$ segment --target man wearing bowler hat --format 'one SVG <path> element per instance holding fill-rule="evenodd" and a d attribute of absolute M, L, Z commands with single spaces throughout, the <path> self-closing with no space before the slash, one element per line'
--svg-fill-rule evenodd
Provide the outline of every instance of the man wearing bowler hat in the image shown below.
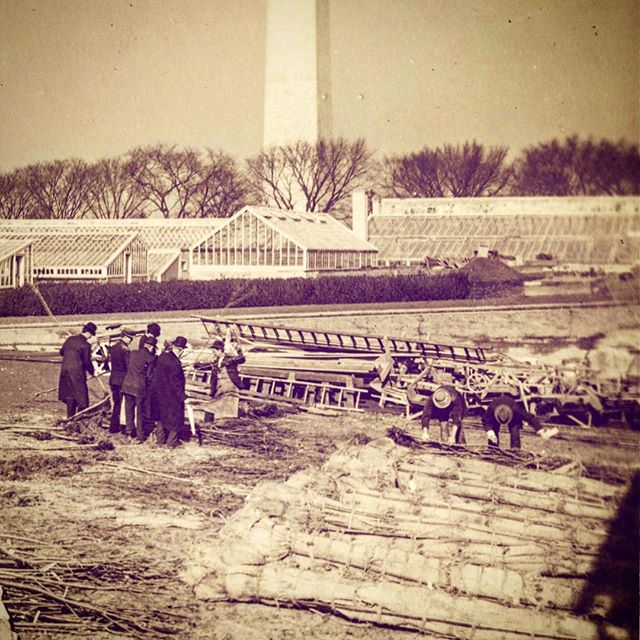
<path fill-rule="evenodd" d="M 182 336 L 178 336 L 171 342 L 169 350 L 162 353 L 156 360 L 150 388 L 151 418 L 157 422 L 156 431 L 157 444 L 161 445 L 165 444 L 170 447 L 176 447 L 179 443 L 179 435 L 184 423 L 184 405 L 186 397 L 186 380 L 180 359 L 187 345 L 187 339 Z"/>
<path fill-rule="evenodd" d="M 442 439 L 446 439 L 449 445 L 458 444 L 464 444 L 466 440 L 463 431 L 462 420 L 466 412 L 466 404 L 461 394 L 452 385 L 443 385 L 434 390 L 426 402 L 422 417 L 422 431 L 424 440 L 429 441 L 429 427 L 431 419 L 437 419 L 441 425 L 445 424 L 444 434 Z"/>
<path fill-rule="evenodd" d="M 89 322 L 84 325 L 81 333 L 67 338 L 59 351 L 63 357 L 59 379 L 58 398 L 67 405 L 67 419 L 87 408 L 89 403 L 88 399 L 87 374 L 94 375 L 94 369 L 91 357 L 91 346 L 89 341 L 95 337 L 98 328 L 93 322 Z"/>

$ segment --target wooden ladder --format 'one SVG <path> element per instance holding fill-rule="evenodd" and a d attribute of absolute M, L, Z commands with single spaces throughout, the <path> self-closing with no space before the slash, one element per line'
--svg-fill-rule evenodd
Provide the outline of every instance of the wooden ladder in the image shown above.
<path fill-rule="evenodd" d="M 421 340 L 353 333 L 340 333 L 304 328 L 285 327 L 266 324 L 245 323 L 239 321 L 216 319 L 198 316 L 210 337 L 225 335 L 228 329 L 234 330 L 240 337 L 249 340 L 304 348 L 310 350 L 335 351 L 358 353 L 387 353 L 397 356 L 425 356 L 461 362 L 472 362 L 481 363 L 487 360 L 485 349 L 476 347 L 449 345 L 427 342 Z"/>
<path fill-rule="evenodd" d="M 287 378 L 264 376 L 241 376 L 248 386 L 248 390 L 253 397 L 260 397 L 265 399 L 284 400 L 297 404 L 349 411 L 361 412 L 364 410 L 360 407 L 362 395 L 366 390 L 353 386 L 333 384 L 325 382 L 313 382 L 296 379 L 294 374 L 290 373 Z"/>

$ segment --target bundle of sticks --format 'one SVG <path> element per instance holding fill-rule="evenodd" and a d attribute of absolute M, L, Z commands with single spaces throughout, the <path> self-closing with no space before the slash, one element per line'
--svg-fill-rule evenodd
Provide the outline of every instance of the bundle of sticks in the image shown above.
<path fill-rule="evenodd" d="M 237 449 L 242 449 L 262 454 L 278 456 L 283 455 L 295 448 L 296 437 L 295 432 L 274 422 L 270 423 L 252 419 L 235 419 L 226 421 L 221 425 L 214 423 L 201 426 L 202 442 L 206 444 L 227 446 Z"/>
<path fill-rule="evenodd" d="M 320 471 L 308 470 L 294 475 L 284 484 L 266 483 L 256 488 L 240 511 L 230 518 L 215 541 L 197 547 L 183 577 L 194 586 L 197 595 L 205 599 L 258 602 L 326 610 L 354 619 L 450 637 L 482 639 L 550 638 L 575 639 L 601 638 L 604 628 L 611 638 L 628 638 L 629 631 L 606 619 L 618 594 L 615 587 L 596 594 L 590 584 L 608 541 L 611 523 L 625 497 L 625 488 L 585 478 L 527 468 L 518 461 L 511 465 L 476 458 L 412 450 L 384 438 L 362 446 L 351 446 L 333 455 Z M 633 561 L 623 553 L 609 553 L 607 571 L 633 572 Z"/>
<path fill-rule="evenodd" d="M 138 566 L 130 562 L 119 564 L 111 560 L 107 565 L 88 561 L 89 556 L 95 556 L 95 539 L 79 537 L 55 542 L 34 539 L 21 535 L 0 533 L 0 589 L 12 629 L 21 637 L 25 634 L 53 634 L 57 636 L 89 638 L 101 633 L 110 637 L 153 638 L 174 635 L 185 628 L 185 618 L 160 606 L 134 607 L 143 598 L 152 598 L 166 592 L 169 581 L 150 567 Z M 169 602 L 172 598 L 171 594 L 164 593 L 164 598 Z"/>

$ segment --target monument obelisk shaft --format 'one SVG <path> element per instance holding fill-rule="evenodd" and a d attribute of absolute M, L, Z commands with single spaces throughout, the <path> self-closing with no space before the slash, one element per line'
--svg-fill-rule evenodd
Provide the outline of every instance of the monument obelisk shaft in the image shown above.
<path fill-rule="evenodd" d="M 329 19 L 328 0 L 267 0 L 267 30 L 263 148 L 291 143 L 301 139 L 314 144 L 318 139 L 331 137 Z"/>

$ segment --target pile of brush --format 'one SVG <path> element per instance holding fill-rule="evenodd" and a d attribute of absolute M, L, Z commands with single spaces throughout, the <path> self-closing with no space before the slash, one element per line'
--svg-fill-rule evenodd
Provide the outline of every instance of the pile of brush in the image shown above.
<path fill-rule="evenodd" d="M 285 484 L 265 483 L 255 488 L 242 509 L 230 518 L 215 540 L 196 548 L 184 574 L 199 598 L 226 601 L 259 602 L 273 605 L 303 607 L 329 611 L 348 618 L 449 637 L 483 639 L 561 638 L 565 639 L 628 638 L 635 622 L 618 606 L 625 598 L 624 580 L 633 579 L 637 554 L 615 546 L 623 543 L 611 534 L 627 503 L 625 487 L 551 471 L 526 468 L 521 460 L 496 462 L 436 448 L 409 449 L 386 438 L 363 445 L 353 445 L 333 455 L 321 470 L 297 472 Z M 594 580 L 604 575 L 624 577 L 597 586 Z"/>
<path fill-rule="evenodd" d="M 88 559 L 95 554 L 96 539 L 82 536 L 59 541 L 31 539 L 21 534 L 0 533 L 0 639 L 5 640 L 15 637 L 11 629 L 20 637 L 92 638 L 97 637 L 157 638 L 174 636 L 184 631 L 188 617 L 166 609 L 166 601 L 175 601 L 177 592 L 172 588 L 170 576 L 161 575 L 156 566 L 144 566 L 131 562 L 100 564 Z"/>

